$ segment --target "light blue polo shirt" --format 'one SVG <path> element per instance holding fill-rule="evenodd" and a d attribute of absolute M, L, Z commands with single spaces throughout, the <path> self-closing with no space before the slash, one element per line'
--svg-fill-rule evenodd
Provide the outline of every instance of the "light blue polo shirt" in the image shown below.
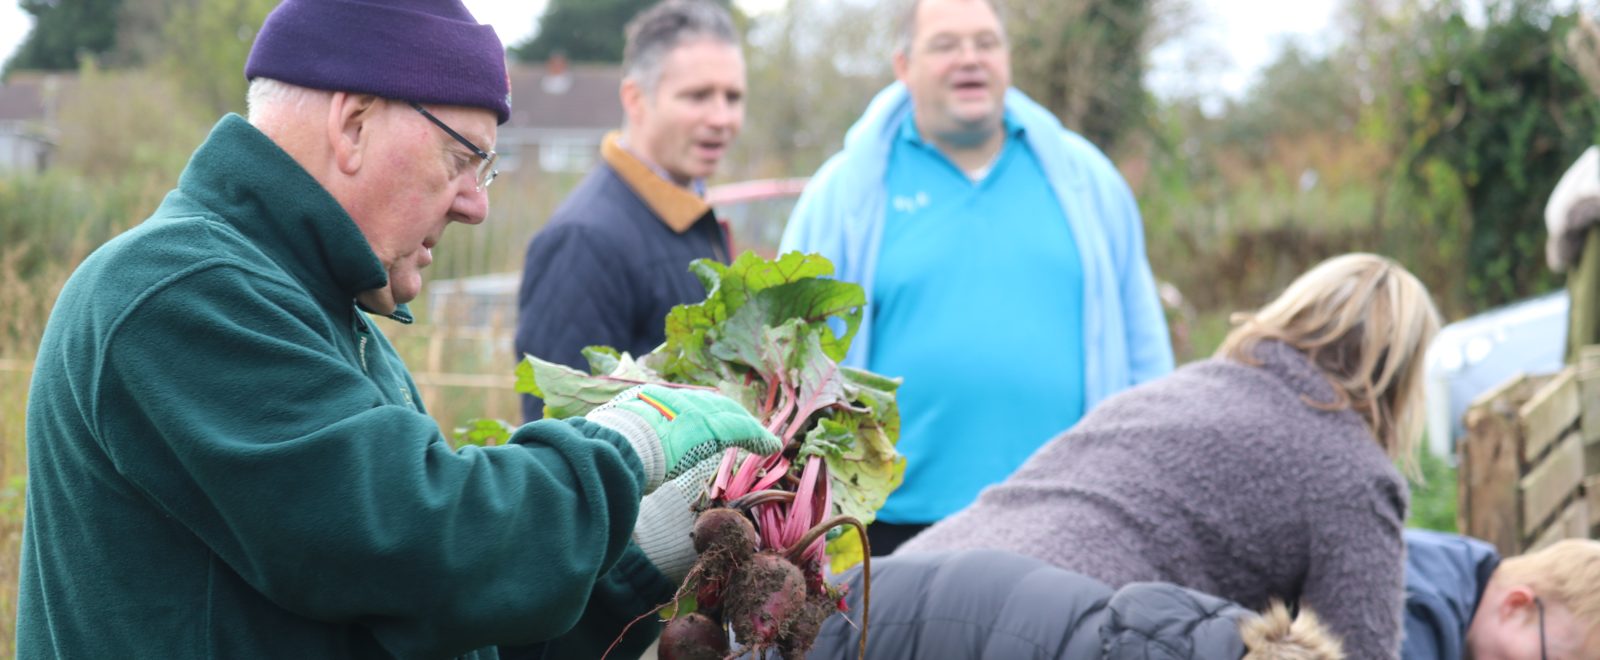
<path fill-rule="evenodd" d="M 983 487 L 1005 479 L 1044 442 L 1078 422 L 1084 409 L 1083 273 L 1078 249 L 1066 217 L 1038 161 L 1008 113 L 1005 144 L 986 176 L 976 183 L 919 134 L 913 120 L 907 117 L 893 145 L 886 174 L 888 205 L 872 295 L 875 340 L 868 361 L 871 371 L 905 378 L 898 395 L 902 424 L 898 449 L 908 460 L 905 480 L 877 516 L 884 522 L 910 524 L 935 522 L 972 502 Z"/>

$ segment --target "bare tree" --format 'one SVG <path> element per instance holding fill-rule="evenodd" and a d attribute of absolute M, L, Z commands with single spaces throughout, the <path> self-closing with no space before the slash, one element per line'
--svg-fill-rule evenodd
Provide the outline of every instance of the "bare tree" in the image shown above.
<path fill-rule="evenodd" d="M 733 163 L 737 176 L 798 176 L 812 173 L 828 155 L 840 148 L 846 130 L 857 119 L 873 95 L 892 80 L 891 63 L 893 8 L 864 0 L 809 0 L 788 2 L 782 9 L 751 18 L 747 64 L 750 90 L 746 126 Z"/>

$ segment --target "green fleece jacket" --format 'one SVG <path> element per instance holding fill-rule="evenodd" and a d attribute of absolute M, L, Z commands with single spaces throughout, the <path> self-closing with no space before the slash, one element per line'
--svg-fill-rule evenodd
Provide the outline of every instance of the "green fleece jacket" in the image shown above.
<path fill-rule="evenodd" d="M 494 658 L 493 645 L 552 640 L 552 656 L 597 658 L 628 621 L 671 597 L 672 587 L 629 540 L 644 484 L 643 466 L 621 435 L 580 419 L 538 422 L 519 428 L 508 446 L 451 448 L 424 410 L 413 381 L 388 341 L 354 303 L 356 293 L 384 285 L 387 274 L 347 213 L 308 173 L 246 121 L 232 114 L 219 122 L 153 217 L 93 253 L 67 283 L 48 321 L 31 386 L 27 422 L 29 472 L 16 644 L 20 658 Z M 649 624 L 632 631 L 617 655 L 635 656 L 657 631 Z"/>

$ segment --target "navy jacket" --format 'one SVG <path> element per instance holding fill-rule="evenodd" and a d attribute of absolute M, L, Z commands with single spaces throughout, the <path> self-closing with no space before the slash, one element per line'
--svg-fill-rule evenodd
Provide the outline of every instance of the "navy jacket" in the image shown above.
<path fill-rule="evenodd" d="M 1238 631 L 1239 621 L 1252 613 L 1225 600 L 1165 583 L 1134 583 L 1116 591 L 1101 582 L 1017 553 L 986 549 L 898 554 L 871 560 L 873 569 L 867 657 L 877 660 L 944 659 L 1020 660 L 1054 658 L 1066 660 L 1227 660 L 1241 658 L 1245 649 Z M 812 660 L 852 660 L 857 656 L 859 628 L 841 616 L 829 617 L 808 657 Z M 860 568 L 839 577 L 850 585 L 847 597 L 852 619 L 859 618 L 862 592 Z"/>
<path fill-rule="evenodd" d="M 1466 536 L 1421 530 L 1409 529 L 1403 532 L 1407 551 L 1405 584 L 1406 590 L 1404 630 L 1402 653 L 1403 660 L 1459 660 L 1463 659 L 1466 633 L 1484 589 L 1500 560 L 1498 552 L 1487 543 Z"/>
<path fill-rule="evenodd" d="M 664 342 L 664 320 L 673 306 L 704 300 L 706 289 L 688 269 L 693 260 L 706 257 L 728 262 L 727 240 L 713 212 L 695 197 L 655 175 L 609 138 L 601 153 L 605 158 L 560 205 L 545 228 L 529 244 L 518 299 L 518 326 L 515 339 L 518 361 L 524 353 L 589 372 L 581 349 L 593 345 L 607 345 L 640 357 Z M 542 400 L 524 395 L 522 402 L 525 421 L 542 418 Z M 678 233 L 664 217 L 684 227 Z"/>

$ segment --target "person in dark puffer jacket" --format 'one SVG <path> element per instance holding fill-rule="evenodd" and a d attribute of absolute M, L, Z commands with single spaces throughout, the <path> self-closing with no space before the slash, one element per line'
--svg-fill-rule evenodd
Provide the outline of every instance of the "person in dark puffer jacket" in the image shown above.
<path fill-rule="evenodd" d="M 1304 613 L 1290 625 L 1286 610 L 1262 617 L 1229 601 L 1167 583 L 1135 583 L 1116 590 L 1099 581 L 1020 554 L 997 550 L 904 553 L 873 559 L 867 657 L 877 660 L 943 659 L 1178 660 L 1290 659 L 1329 660 L 1343 657 L 1337 641 Z M 862 607 L 862 572 L 859 567 L 840 576 L 837 582 L 848 585 L 849 615 L 828 618 L 807 658 L 814 660 L 854 659 L 858 656 Z"/>

